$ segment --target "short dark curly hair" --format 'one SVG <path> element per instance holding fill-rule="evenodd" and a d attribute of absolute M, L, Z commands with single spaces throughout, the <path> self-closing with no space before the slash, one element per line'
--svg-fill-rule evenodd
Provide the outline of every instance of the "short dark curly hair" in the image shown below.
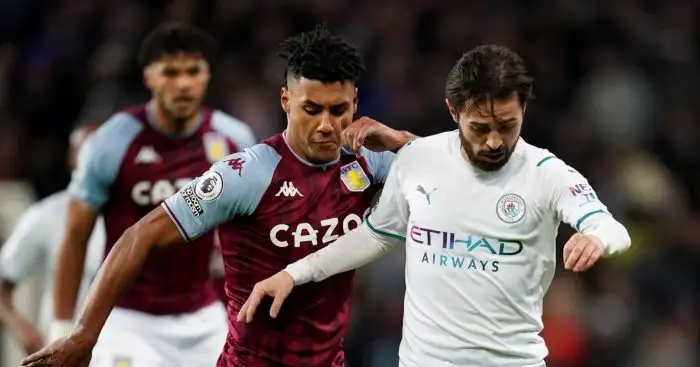
<path fill-rule="evenodd" d="M 189 24 L 173 23 L 166 23 L 153 30 L 144 40 L 141 47 L 138 58 L 140 66 L 143 68 L 169 54 L 186 53 L 199 54 L 211 64 L 214 59 L 217 47 L 217 43 L 212 36 L 198 28 Z"/>
<path fill-rule="evenodd" d="M 288 76 L 298 79 L 303 77 L 309 79 L 320 81 L 324 83 L 343 82 L 349 81 L 355 84 L 365 69 L 364 61 L 357 49 L 342 38 L 331 33 L 325 24 L 315 26 L 314 30 L 298 34 L 287 39 L 280 44 L 279 56 L 287 61 L 284 76 L 286 85 Z"/>
<path fill-rule="evenodd" d="M 510 49 L 497 45 L 483 45 L 470 50 L 460 58 L 449 73 L 447 78 L 445 92 L 447 100 L 451 103 L 454 108 L 460 111 L 467 107 L 467 103 L 477 103 L 486 100 L 499 100 L 509 98 L 513 93 L 517 94 L 523 106 L 534 98 L 533 89 L 534 80 L 530 74 L 522 58 Z"/>

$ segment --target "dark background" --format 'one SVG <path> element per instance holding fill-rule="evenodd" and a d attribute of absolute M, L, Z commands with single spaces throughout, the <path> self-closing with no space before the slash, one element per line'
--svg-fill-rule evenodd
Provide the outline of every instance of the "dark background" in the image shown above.
<path fill-rule="evenodd" d="M 481 0 L 305 0 L 181 0 L 177 1 L 1 0 L 0 9 L 0 209 L 18 216 L 10 207 L 22 183 L 28 182 L 37 199 L 64 188 L 69 178 L 64 162 L 68 132 L 77 123 L 101 121 L 121 107 L 148 99 L 134 55 L 145 33 L 160 22 L 177 20 L 195 23 L 212 32 L 222 47 L 208 101 L 250 124 L 260 139 L 285 127 L 279 104 L 282 64 L 276 57 L 276 45 L 286 37 L 322 21 L 360 47 L 368 62 L 368 71 L 360 83 L 360 112 L 396 127 L 424 135 L 456 128 L 444 106 L 443 84 L 449 68 L 463 52 L 481 43 L 499 43 L 513 48 L 524 57 L 535 75 L 537 100 L 528 107 L 523 135 L 528 142 L 547 148 L 586 175 L 612 211 L 630 230 L 634 247 L 622 257 L 602 262 L 585 275 L 557 274 L 545 303 L 545 334 L 551 354 L 548 366 L 700 367 L 700 222 L 697 214 L 700 201 L 700 132 L 698 102 L 699 2 L 688 0 Z M 399 249 L 360 273 L 352 329 L 347 344 L 351 366 L 396 366 L 403 305 L 403 254 Z M 572 233 L 564 227 L 560 240 Z"/>

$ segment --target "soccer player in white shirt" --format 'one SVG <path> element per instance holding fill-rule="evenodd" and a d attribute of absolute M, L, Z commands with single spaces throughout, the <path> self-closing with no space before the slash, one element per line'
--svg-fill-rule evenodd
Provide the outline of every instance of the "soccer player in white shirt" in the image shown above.
<path fill-rule="evenodd" d="M 631 245 L 626 228 L 615 220 L 582 175 L 546 150 L 528 144 L 520 136 L 526 106 L 532 95 L 533 82 L 522 59 L 512 51 L 500 46 L 480 46 L 463 55 L 448 76 L 445 99 L 450 113 L 459 126 L 457 130 L 419 139 L 403 148 L 395 159 L 379 202 L 364 224 L 340 238 L 333 244 L 289 266 L 282 272 L 257 284 L 239 315 L 239 321 L 250 321 L 264 295 L 275 297 L 270 312 L 274 318 L 292 288 L 310 282 L 319 282 L 336 274 L 359 267 L 375 259 L 398 243 L 406 242 L 406 287 L 403 337 L 399 351 L 400 365 L 407 367 L 471 366 L 528 367 L 543 366 L 548 352 L 541 336 L 543 298 L 555 274 L 555 240 L 560 222 L 565 222 L 577 230 L 564 246 L 564 268 L 575 272 L 588 270 L 600 257 L 620 254 Z"/>
<path fill-rule="evenodd" d="M 41 348 L 46 340 L 50 338 L 49 326 L 53 318 L 53 295 L 52 288 L 55 266 L 66 221 L 69 197 L 67 191 L 60 191 L 34 204 L 22 215 L 10 236 L 4 244 L 0 253 L 0 321 L 29 355 Z M 43 276 L 43 288 L 40 301 L 39 318 L 36 326 L 23 318 L 17 313 L 12 302 L 12 297 L 15 287 L 32 276 L 37 271 L 41 271 Z M 103 258 L 105 242 L 104 224 L 100 218 L 90 238 L 85 264 L 85 270 L 80 287 L 78 308 L 86 297 L 92 278 L 96 275 Z M 69 168 L 74 169 L 77 152 L 89 134 L 98 127 L 93 125 L 85 125 L 75 129 L 70 137 L 69 154 Z"/>

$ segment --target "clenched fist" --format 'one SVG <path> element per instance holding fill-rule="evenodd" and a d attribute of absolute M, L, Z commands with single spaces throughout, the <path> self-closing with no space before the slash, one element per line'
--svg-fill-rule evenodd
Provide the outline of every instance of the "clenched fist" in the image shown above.
<path fill-rule="evenodd" d="M 564 247 L 563 253 L 564 267 L 566 270 L 570 270 L 574 272 L 580 272 L 588 270 L 596 263 L 603 253 L 603 245 L 600 239 L 591 235 L 585 235 L 580 233 L 576 233 L 568 240 Z"/>

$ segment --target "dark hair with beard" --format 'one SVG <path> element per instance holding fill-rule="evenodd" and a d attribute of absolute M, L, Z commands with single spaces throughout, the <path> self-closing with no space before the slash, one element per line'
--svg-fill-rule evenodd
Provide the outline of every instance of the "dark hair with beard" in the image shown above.
<path fill-rule="evenodd" d="M 199 54 L 211 65 L 215 56 L 217 45 L 213 37 L 200 29 L 187 24 L 173 23 L 168 23 L 160 26 L 153 30 L 144 40 L 138 56 L 139 63 L 141 67 L 145 67 L 166 55 L 172 54 L 183 53 Z"/>
<path fill-rule="evenodd" d="M 302 33 L 287 39 L 281 43 L 279 56 L 286 60 L 288 64 L 285 70 L 285 84 L 289 76 L 298 79 L 303 77 L 308 79 L 320 81 L 324 83 L 345 82 L 345 81 L 356 82 L 365 69 L 364 61 L 357 49 L 348 43 L 342 38 L 331 34 L 325 24 L 316 26 L 314 30 Z"/>
<path fill-rule="evenodd" d="M 523 109 L 528 102 L 534 98 L 533 89 L 533 80 L 522 58 L 506 47 L 495 45 L 483 45 L 470 50 L 460 58 L 449 73 L 447 78 L 445 90 L 446 97 L 453 108 L 460 112 L 467 110 L 478 104 L 486 103 L 490 104 L 490 109 L 493 114 L 495 101 L 509 100 L 516 93 Z M 472 164 L 481 169 L 489 171 L 498 170 L 506 164 L 513 152 L 515 146 L 504 146 L 495 152 L 485 152 L 503 156 L 501 160 L 492 162 L 479 158 L 473 147 L 467 140 L 460 127 L 460 137 L 463 148 Z"/>
<path fill-rule="evenodd" d="M 522 58 L 516 53 L 505 47 L 497 45 L 483 45 L 470 50 L 460 58 L 448 74 L 445 90 L 446 97 L 453 107 L 460 111 L 467 107 L 467 103 L 471 104 L 489 101 L 508 99 L 513 93 L 517 93 L 522 105 L 525 106 L 527 102 L 534 98 L 533 89 L 533 80 Z"/>

